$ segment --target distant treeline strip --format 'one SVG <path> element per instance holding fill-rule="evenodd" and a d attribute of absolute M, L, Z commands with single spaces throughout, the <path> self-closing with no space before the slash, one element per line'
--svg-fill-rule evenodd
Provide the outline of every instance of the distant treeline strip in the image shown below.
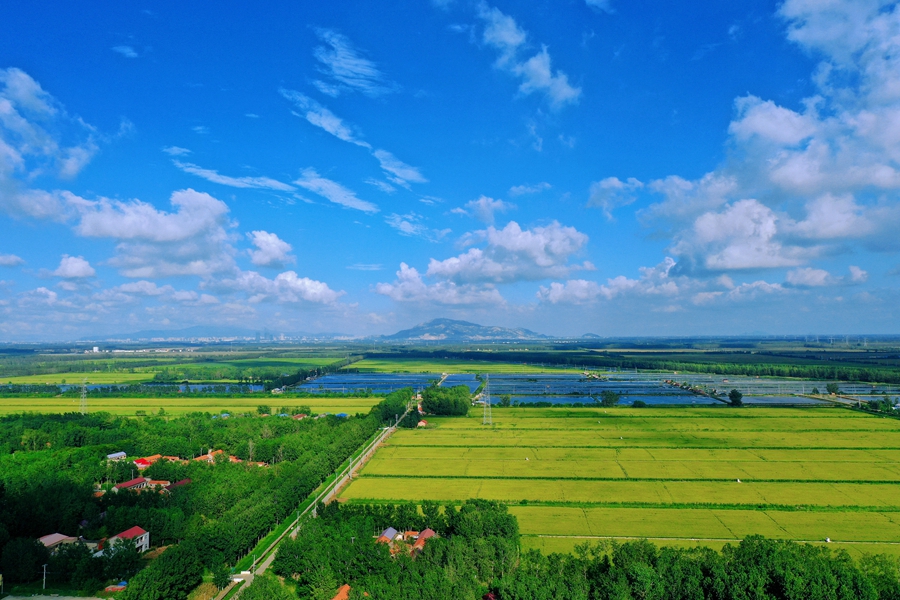
<path fill-rule="evenodd" d="M 523 500 L 521 501 L 509 500 L 504 502 L 507 506 L 571 508 L 589 509 L 594 508 L 614 509 L 619 508 L 633 508 L 667 510 L 671 509 L 722 510 L 834 513 L 852 512 L 857 513 L 893 513 L 900 512 L 900 506 L 830 505 L 788 505 L 759 503 L 753 504 L 701 503 L 658 503 L 636 502 L 595 502 Z M 345 500 L 347 505 L 365 504 L 388 505 L 395 504 L 397 500 L 362 498 L 350 498 Z M 441 500 L 446 504 L 462 504 L 463 500 L 455 499 Z"/>
<path fill-rule="evenodd" d="M 667 359 L 641 358 L 614 353 L 578 352 L 553 352 L 529 351 L 527 358 L 528 364 L 562 365 L 577 367 L 632 369 L 697 372 L 730 375 L 801 378 L 819 380 L 838 380 L 885 383 L 900 383 L 900 369 L 889 367 L 871 367 L 865 368 L 840 365 L 802 365 L 777 363 L 749 364 L 713 362 L 686 362 Z M 369 356 L 380 360 L 399 359 L 415 359 L 434 360 L 447 359 L 468 361 L 472 360 L 509 363 L 523 363 L 523 352 L 493 351 L 489 352 L 438 350 L 433 351 L 411 350 L 400 353 L 379 353 Z"/>

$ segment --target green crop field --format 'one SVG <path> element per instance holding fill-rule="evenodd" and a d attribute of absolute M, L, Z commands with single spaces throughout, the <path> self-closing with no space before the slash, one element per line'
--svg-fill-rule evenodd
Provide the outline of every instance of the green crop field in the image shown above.
<path fill-rule="evenodd" d="M 88 398 L 88 412 L 104 412 L 132 416 L 141 411 L 147 414 L 156 414 L 160 408 L 173 415 L 197 412 L 217 413 L 222 411 L 238 413 L 245 412 L 255 412 L 259 405 L 271 406 L 276 411 L 283 407 L 309 406 L 314 413 L 366 413 L 383 398 L 378 397 L 364 398 L 300 398 L 282 397 L 265 394 L 256 394 L 243 397 L 229 398 L 195 395 L 173 398 Z M 0 402 L 0 415 L 5 414 L 27 412 L 60 413 L 79 411 L 80 398 L 11 398 L 1 397 Z"/>
<path fill-rule="evenodd" d="M 468 361 L 452 360 L 380 359 L 365 359 L 349 365 L 346 369 L 350 371 L 397 373 L 540 373 L 577 373 L 582 371 L 577 368 L 562 366 L 512 362 L 496 362 L 472 360 Z"/>
<path fill-rule="evenodd" d="M 95 372 L 67 372 L 52 374 L 0 377 L 0 382 L 16 384 L 61 384 L 80 385 L 85 378 L 89 384 L 105 385 L 110 384 L 126 384 L 146 382 L 153 379 L 153 372 L 117 372 L 97 371 Z"/>
<path fill-rule="evenodd" d="M 462 418 L 431 417 L 427 429 L 396 431 L 341 496 L 347 502 L 379 502 L 429 500 L 456 502 L 475 497 L 505 501 L 519 520 L 524 546 L 545 551 L 571 551 L 575 545 L 591 540 L 646 538 L 662 545 L 719 547 L 749 534 L 834 545 L 852 553 L 881 552 L 900 555 L 900 421 L 834 407 L 788 408 L 669 407 L 597 409 L 494 409 L 493 426 L 483 426 L 479 408 Z"/>

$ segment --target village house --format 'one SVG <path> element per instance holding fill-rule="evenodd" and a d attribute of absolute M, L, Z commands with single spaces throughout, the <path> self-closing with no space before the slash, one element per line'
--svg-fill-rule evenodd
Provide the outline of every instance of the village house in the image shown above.
<path fill-rule="evenodd" d="M 108 542 L 111 547 L 121 540 L 134 540 L 135 546 L 139 552 L 146 552 L 150 547 L 150 534 L 140 527 L 134 526 L 116 535 L 109 538 Z"/>
<path fill-rule="evenodd" d="M 110 461 L 115 462 L 126 459 L 127 454 L 123 451 L 112 453 L 107 455 L 107 460 Z"/>
<path fill-rule="evenodd" d="M 139 491 L 147 487 L 149 480 L 148 478 L 140 477 L 122 483 L 116 484 L 111 490 L 116 493 L 123 490 Z"/>
<path fill-rule="evenodd" d="M 78 542 L 78 538 L 58 533 L 54 533 L 43 536 L 39 540 L 47 549 L 51 554 L 55 554 L 62 545 L 74 543 Z"/>

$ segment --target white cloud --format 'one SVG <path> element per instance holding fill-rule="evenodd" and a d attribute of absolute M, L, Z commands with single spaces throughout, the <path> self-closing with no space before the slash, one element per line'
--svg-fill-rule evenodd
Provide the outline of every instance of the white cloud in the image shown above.
<path fill-rule="evenodd" d="M 63 107 L 32 78 L 18 68 L 0 69 L 0 209 L 23 203 L 15 198 L 22 193 L 16 187 L 13 177 L 17 176 L 26 180 L 48 172 L 64 178 L 74 177 L 84 168 L 99 149 L 96 130 L 79 118 L 69 116 Z M 22 212 L 30 214 L 26 207 Z"/>
<path fill-rule="evenodd" d="M 799 287 L 817 287 L 835 285 L 839 280 L 832 276 L 829 272 L 825 270 L 806 267 L 807 268 L 800 268 L 789 271 L 786 276 L 786 281 L 791 285 Z"/>
<path fill-rule="evenodd" d="M 178 168 L 183 171 L 190 174 L 196 175 L 210 182 L 237 188 L 248 188 L 267 189 L 279 191 L 295 191 L 295 187 L 267 177 L 233 177 L 219 174 L 216 170 L 205 169 L 190 163 L 185 163 L 178 160 L 173 160 L 173 164 Z"/>
<path fill-rule="evenodd" d="M 63 255 L 57 269 L 51 273 L 54 276 L 69 279 L 88 278 L 96 275 L 95 269 L 81 256 L 75 256 Z"/>
<path fill-rule="evenodd" d="M 11 267 L 20 266 L 26 262 L 20 257 L 16 255 L 10 254 L 0 254 L 0 266 L 5 267 Z"/>
<path fill-rule="evenodd" d="M 504 305 L 505 301 L 497 290 L 489 285 L 478 286 L 470 284 L 459 285 L 451 281 L 441 281 L 430 285 L 426 283 L 416 269 L 409 266 L 405 263 L 401 263 L 400 270 L 396 272 L 397 279 L 392 283 L 378 283 L 375 287 L 376 293 L 384 295 L 396 301 L 429 304 L 456 305 L 477 305 L 500 306 Z"/>
<path fill-rule="evenodd" d="M 372 178 L 367 178 L 364 182 L 375 187 L 381 191 L 385 193 L 392 194 L 396 192 L 396 188 L 392 186 L 388 183 L 383 181 Z"/>
<path fill-rule="evenodd" d="M 450 229 L 438 230 L 429 228 L 424 222 L 424 217 L 413 212 L 404 215 L 400 215 L 395 213 L 390 215 L 385 218 L 386 223 L 398 231 L 401 235 L 413 237 L 419 237 L 434 242 L 438 241 L 442 239 L 452 231 Z"/>
<path fill-rule="evenodd" d="M 613 13 L 615 12 L 611 5 L 611 0 L 586 0 L 586 4 L 591 7 L 595 8 L 608 13 Z"/>
<path fill-rule="evenodd" d="M 859 245 L 874 251 L 897 251 L 900 210 L 895 198 L 900 189 L 900 36 L 896 35 L 900 14 L 897 5 L 878 1 L 831 0 L 824 2 L 785 0 L 777 12 L 787 25 L 788 39 L 821 61 L 811 77 L 816 92 L 791 108 L 751 94 L 735 99 L 735 115 L 729 127 L 729 161 L 695 182 L 674 176 L 649 183 L 650 189 L 664 195 L 664 200 L 641 212 L 644 222 L 674 236 L 672 252 L 708 268 L 777 268 L 802 265 L 811 258 L 855 251 Z M 711 239 L 706 230 L 714 225 L 736 237 L 734 243 Z M 705 245 L 690 238 L 706 235 Z"/>
<path fill-rule="evenodd" d="M 546 182 L 542 182 L 534 185 L 525 184 L 511 187 L 508 193 L 512 196 L 519 196 L 529 194 L 534 194 L 542 192 L 551 188 L 552 186 Z"/>
<path fill-rule="evenodd" d="M 252 232 L 247 235 L 253 245 L 256 246 L 256 250 L 247 250 L 253 264 L 259 266 L 281 266 L 288 263 L 296 262 L 296 258 L 290 255 L 292 248 L 290 244 L 280 239 L 276 234 L 258 230 Z"/>
<path fill-rule="evenodd" d="M 322 282 L 299 276 L 293 271 L 287 271 L 279 274 L 273 279 L 269 279 L 253 271 L 241 271 L 234 278 L 221 280 L 214 282 L 215 287 L 243 291 L 250 295 L 251 302 L 259 302 L 267 300 L 273 300 L 284 303 L 297 303 L 302 301 L 319 304 L 334 304 L 345 292 L 332 290 L 328 285 Z"/>
<path fill-rule="evenodd" d="M 328 109 L 309 97 L 299 92 L 280 88 L 281 95 L 293 103 L 299 111 L 298 115 L 305 119 L 311 124 L 322 129 L 341 140 L 371 149 L 369 144 L 357 138 L 350 127 L 346 125 L 343 121 Z"/>
<path fill-rule="evenodd" d="M 371 97 L 376 97 L 394 91 L 396 86 L 387 82 L 375 63 L 361 56 L 346 37 L 330 29 L 321 29 L 317 31 L 320 40 L 326 44 L 315 49 L 313 54 L 320 64 L 319 70 L 329 81 L 318 80 L 313 83 L 324 94 L 335 97 L 346 91 L 358 91 Z"/>
<path fill-rule="evenodd" d="M 596 300 L 602 293 L 601 286 L 595 282 L 581 279 L 577 280 L 569 280 L 564 283 L 556 282 L 552 282 L 549 287 L 541 286 L 537 294 L 537 296 L 540 300 L 554 304 L 560 303 L 569 304 L 582 304 Z"/>
<path fill-rule="evenodd" d="M 379 162 L 382 169 L 389 174 L 389 178 L 396 183 L 404 186 L 407 182 L 424 183 L 428 181 L 417 168 L 404 163 L 387 151 L 378 149 L 371 153 Z"/>
<path fill-rule="evenodd" d="M 857 266 L 849 266 L 849 275 L 845 277 L 834 276 L 826 270 L 806 267 L 792 270 L 787 273 L 786 278 L 786 283 L 791 286 L 796 287 L 821 287 L 865 283 L 868 278 L 868 273 Z"/>
<path fill-rule="evenodd" d="M 111 50 L 127 58 L 136 58 L 139 56 L 132 46 L 125 45 L 121 45 L 110 48 Z"/>
<path fill-rule="evenodd" d="M 467 243 L 485 242 L 485 248 L 472 248 L 461 255 L 440 261 L 431 258 L 426 275 L 459 282 L 492 282 L 496 283 L 564 276 L 573 270 L 591 268 L 590 264 L 574 265 L 568 263 L 569 257 L 578 252 L 586 245 L 588 237 L 574 228 L 561 225 L 555 221 L 547 226 L 524 230 L 515 222 L 510 222 L 502 230 L 491 226 L 466 238 Z"/>
<path fill-rule="evenodd" d="M 176 146 L 170 146 L 168 147 L 163 147 L 162 151 L 172 156 L 184 156 L 190 154 L 192 151 L 188 149 Z"/>
<path fill-rule="evenodd" d="M 741 200 L 727 207 L 721 212 L 707 212 L 696 219 L 691 230 L 682 234 L 671 251 L 677 255 L 694 259 L 700 268 L 712 271 L 747 269 L 759 269 L 796 266 L 817 252 L 813 249 L 784 246 L 776 239 L 778 216 L 768 207 L 755 200 Z"/>
<path fill-rule="evenodd" d="M 851 265 L 849 266 L 850 276 L 850 281 L 854 283 L 865 283 L 868 279 L 868 272 L 860 268 L 861 267 Z"/>
<path fill-rule="evenodd" d="M 318 102 L 299 92 L 291 90 L 281 89 L 280 93 L 287 99 L 292 102 L 300 112 L 295 114 L 305 119 L 311 124 L 322 129 L 341 140 L 367 149 L 379 162 L 380 166 L 390 180 L 395 183 L 407 188 L 409 182 L 418 183 L 424 183 L 428 181 L 417 167 L 411 166 L 396 158 L 391 152 L 381 149 L 374 149 L 368 142 L 362 141 L 344 121 Z M 373 180 L 367 180 L 368 184 Z"/>
<path fill-rule="evenodd" d="M 519 58 L 520 51 L 526 46 L 527 38 L 526 32 L 520 28 L 513 18 L 503 13 L 498 9 L 483 2 L 479 6 L 478 15 L 486 25 L 483 34 L 483 42 L 499 51 L 499 55 L 495 66 L 520 78 L 519 92 L 526 95 L 539 91 L 545 95 L 554 109 L 558 109 L 566 104 L 577 103 L 582 90 L 569 84 L 567 75 L 561 71 L 553 72 L 550 55 L 546 46 L 542 46 L 541 51 L 528 59 Z"/>
<path fill-rule="evenodd" d="M 612 211 L 617 208 L 631 204 L 636 200 L 636 192 L 644 187 L 643 183 L 634 178 L 629 178 L 624 182 L 615 177 L 608 177 L 600 181 L 592 183 L 590 187 L 588 205 L 601 208 L 608 220 L 613 220 Z"/>
<path fill-rule="evenodd" d="M 294 182 L 298 186 L 323 197 L 331 202 L 368 213 L 378 212 L 379 208 L 373 203 L 357 198 L 354 192 L 333 181 L 321 176 L 312 168 L 307 168 L 302 171 L 302 177 Z"/>
<path fill-rule="evenodd" d="M 511 203 L 481 195 L 478 199 L 470 201 L 465 205 L 465 209 L 457 208 L 450 211 L 456 214 L 470 215 L 486 224 L 493 225 L 495 218 L 495 213 L 500 212 L 505 212 L 516 208 L 516 205 Z"/>
<path fill-rule="evenodd" d="M 190 129 L 196 133 L 200 135 L 206 135 L 210 133 L 209 127 L 201 125 L 197 125 L 199 126 L 194 126 Z"/>
<path fill-rule="evenodd" d="M 168 285 L 162 286 L 158 286 L 156 283 L 144 280 L 129 282 L 112 289 L 114 289 L 123 293 L 145 296 L 159 296 L 173 291 L 172 287 Z"/>
<path fill-rule="evenodd" d="M 234 268 L 233 252 L 228 231 L 232 226 L 228 218 L 229 209 L 224 203 L 207 194 L 188 189 L 173 193 L 170 200 L 175 211 L 167 212 L 156 209 L 153 205 L 137 200 L 125 202 L 104 199 L 81 207 L 81 221 L 74 227 L 77 234 L 87 237 L 99 237 L 119 240 L 117 255 L 109 263 L 119 268 L 125 276 L 139 278 L 185 275 L 207 276 Z"/>
<path fill-rule="evenodd" d="M 351 270 L 368 271 L 379 271 L 383 269 L 383 264 L 357 263 L 352 265 L 347 266 L 346 268 Z"/>

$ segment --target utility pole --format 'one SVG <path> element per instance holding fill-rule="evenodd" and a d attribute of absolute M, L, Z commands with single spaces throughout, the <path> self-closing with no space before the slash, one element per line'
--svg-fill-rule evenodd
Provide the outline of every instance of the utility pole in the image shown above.
<path fill-rule="evenodd" d="M 46 587 L 46 570 L 48 565 L 44 563 L 43 568 L 43 588 L 45 591 Z"/>

